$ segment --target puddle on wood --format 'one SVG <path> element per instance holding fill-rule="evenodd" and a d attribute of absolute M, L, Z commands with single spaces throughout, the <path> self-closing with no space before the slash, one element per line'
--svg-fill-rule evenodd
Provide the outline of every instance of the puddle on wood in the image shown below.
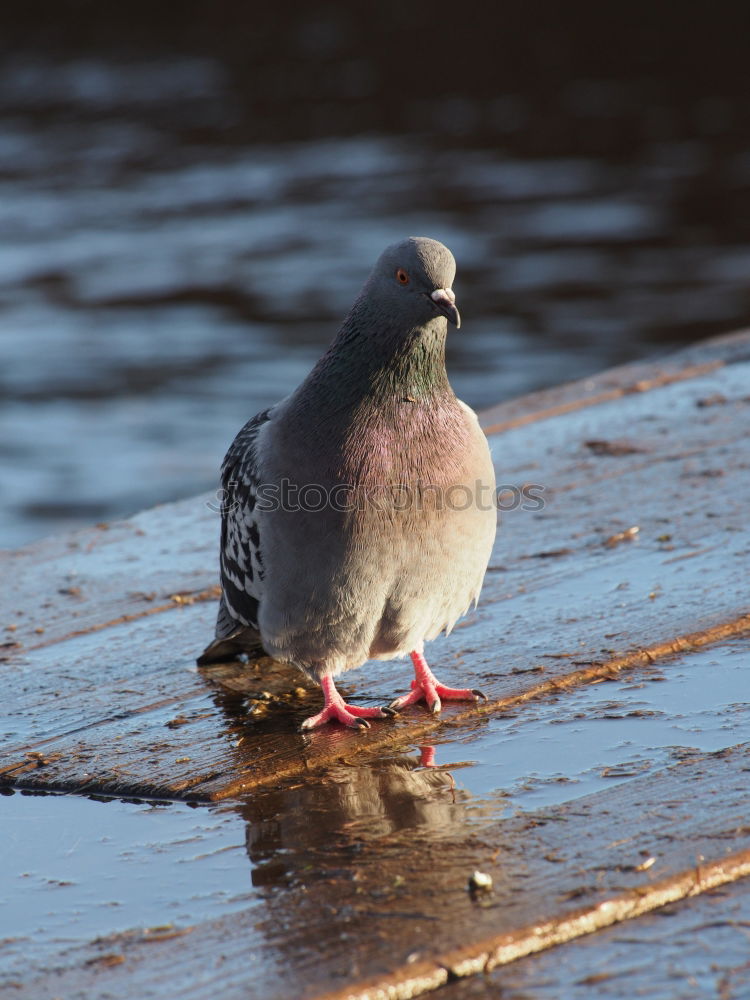
<path fill-rule="evenodd" d="M 0 970 L 28 963 L 30 943 L 37 958 L 79 941 L 135 927 L 150 928 L 184 924 L 221 915 L 246 903 L 252 886 L 241 823 L 234 814 L 174 804 L 160 805 L 94 801 L 80 797 L 20 793 L 0 799 L 5 861 L 0 879 Z"/>
<path fill-rule="evenodd" d="M 478 718 L 472 729 L 443 730 L 427 749 L 414 747 L 367 764 L 336 764 L 322 780 L 297 781 L 262 790 L 242 801 L 208 807 L 119 801 L 101 802 L 78 797 L 16 793 L 1 798 L 6 863 L 0 872 L 0 976 L 11 976 L 28 967 L 30 946 L 37 964 L 91 938 L 136 928 L 185 927 L 237 910 L 259 908 L 260 916 L 277 893 L 325 877 L 378 850 L 393 850 L 396 832 L 414 830 L 414 845 L 464 837 L 474 827 L 512 812 L 549 806 L 643 774 L 699 752 L 716 750 L 737 743 L 750 722 L 750 707 L 743 699 L 749 644 L 737 641 L 674 661 L 523 706 L 512 714 Z"/>
<path fill-rule="evenodd" d="M 471 762 L 456 773 L 457 783 L 478 798 L 490 795 L 509 809 L 527 809 L 550 805 L 599 790 L 606 784 L 640 775 L 699 752 L 710 752 L 736 743 L 750 722 L 746 675 L 750 646 L 745 639 L 719 647 L 704 649 L 678 661 L 624 673 L 616 680 L 596 683 L 514 708 L 511 714 L 481 719 L 474 732 L 462 731 L 435 748 L 438 762 L 445 767 Z"/>

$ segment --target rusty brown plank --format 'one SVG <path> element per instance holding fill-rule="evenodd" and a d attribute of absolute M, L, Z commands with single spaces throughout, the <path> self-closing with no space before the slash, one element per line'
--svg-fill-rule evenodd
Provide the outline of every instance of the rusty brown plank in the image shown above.
<path fill-rule="evenodd" d="M 260 905 L 193 927 L 174 926 L 167 935 L 139 932 L 106 936 L 67 953 L 19 983 L 25 994 L 43 1000 L 55 996 L 98 998 L 183 996 L 189 1000 L 215 996 L 218 982 L 224 997 L 325 997 L 329 1000 L 413 997 L 428 993 L 456 977 L 468 976 L 750 875 L 750 828 L 747 823 L 748 745 L 683 762 L 648 777 L 554 807 L 487 824 L 463 808 L 441 772 L 410 771 L 410 786 L 398 761 L 341 769 L 327 779 L 271 789 L 235 806 L 247 822 L 247 849 L 262 887 L 264 866 L 274 871 Z M 406 788 L 409 800 L 422 801 L 426 812 L 418 829 L 398 822 Z M 475 868 L 491 874 L 494 886 L 491 896 L 471 898 L 466 879 Z M 379 830 L 355 822 L 371 799 L 391 820 Z M 442 797 L 443 805 L 430 812 L 427 804 Z"/>
<path fill-rule="evenodd" d="M 247 668 L 235 665 L 196 672 L 192 660 L 210 633 L 215 608 L 212 602 L 168 599 L 173 581 L 213 553 L 214 516 L 196 500 L 157 510 L 117 528 L 119 540 L 102 531 L 83 563 L 92 606 L 89 631 L 54 643 L 47 632 L 33 639 L 37 647 L 9 653 L 5 735 L 0 739 L 0 770 L 7 781 L 38 787 L 163 796 L 222 797 L 353 754 L 370 754 L 423 736 L 440 726 L 460 723 L 657 659 L 746 631 L 748 534 L 744 499 L 750 492 L 748 362 L 736 360 L 706 374 L 548 420 L 542 425 L 525 425 L 491 438 L 501 482 L 539 481 L 547 486 L 545 509 L 508 513 L 497 544 L 479 611 L 433 648 L 434 661 L 448 681 L 466 674 L 492 697 L 485 710 L 450 708 L 438 722 L 418 710 L 362 735 L 329 730 L 304 739 L 293 731 L 315 696 L 296 673 L 264 659 Z M 142 571 L 149 580 L 159 582 L 171 610 L 100 628 L 117 599 Z M 392 664 L 355 672 L 346 679 L 354 693 L 368 700 L 386 700 L 406 684 L 404 665 Z M 57 636 L 78 630 L 57 613 L 71 595 L 60 595 L 52 615 Z M 36 548 L 26 566 L 26 588 L 39 584 Z M 52 548 L 69 569 L 59 541 Z M 273 696 L 264 703 L 253 697 L 264 690 Z M 164 537 L 164 553 L 153 548 Z"/>

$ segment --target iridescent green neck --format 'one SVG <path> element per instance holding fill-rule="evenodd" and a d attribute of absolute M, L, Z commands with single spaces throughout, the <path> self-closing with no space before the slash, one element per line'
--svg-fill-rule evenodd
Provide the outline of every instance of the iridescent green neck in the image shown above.
<path fill-rule="evenodd" d="M 358 409 L 367 401 L 380 406 L 388 399 L 400 397 L 421 401 L 453 395 L 445 369 L 446 319 L 439 317 L 421 327 L 400 329 L 381 318 L 363 314 L 356 304 L 335 340 L 305 381 L 296 395 L 300 401 L 315 397 L 317 406 L 329 401 L 337 411 L 348 408 L 347 404 Z"/>

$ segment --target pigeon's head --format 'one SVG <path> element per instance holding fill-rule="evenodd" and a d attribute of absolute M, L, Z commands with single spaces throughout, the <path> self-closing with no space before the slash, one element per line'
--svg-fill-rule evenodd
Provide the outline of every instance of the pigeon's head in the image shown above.
<path fill-rule="evenodd" d="M 457 267 L 453 255 L 441 242 L 425 237 L 411 237 L 387 248 L 379 258 L 369 282 L 369 293 L 377 298 L 379 308 L 405 318 L 410 324 L 421 325 L 440 315 L 445 316 L 455 327 L 460 327 L 460 316 L 455 304 L 455 295 L 451 288 Z"/>

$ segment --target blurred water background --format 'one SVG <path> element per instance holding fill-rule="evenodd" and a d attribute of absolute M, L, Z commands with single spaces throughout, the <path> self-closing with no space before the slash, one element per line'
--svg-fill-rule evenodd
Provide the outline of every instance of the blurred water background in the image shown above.
<path fill-rule="evenodd" d="M 226 446 L 245 419 L 293 389 L 328 342 L 384 245 L 413 233 L 446 241 L 458 259 L 456 290 L 464 324 L 449 340 L 449 368 L 456 392 L 476 408 L 740 326 L 750 317 L 750 95 L 747 83 L 748 4 L 564 4 L 285 3 L 275 9 L 227 0 L 208 5 L 31 0 L 0 13 L 0 546 L 15 546 L 55 530 L 125 514 L 212 487 Z"/>

